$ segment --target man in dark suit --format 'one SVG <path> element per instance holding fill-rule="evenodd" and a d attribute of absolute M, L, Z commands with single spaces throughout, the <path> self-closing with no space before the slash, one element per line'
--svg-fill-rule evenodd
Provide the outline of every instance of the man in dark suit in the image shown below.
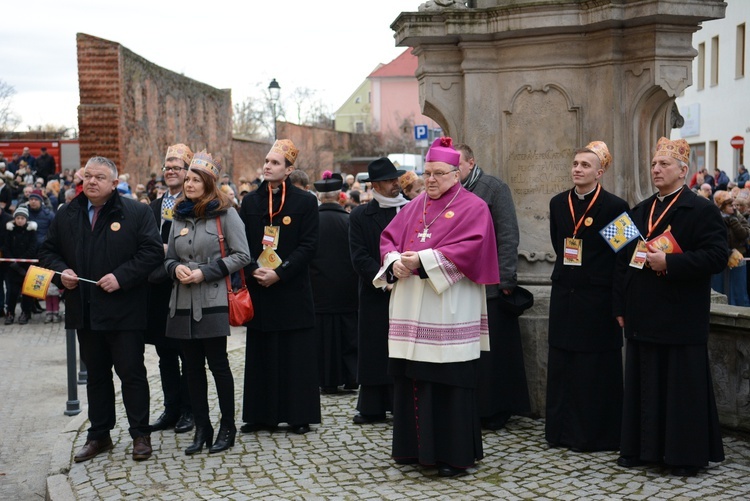
<path fill-rule="evenodd" d="M 483 199 L 490 209 L 497 242 L 500 283 L 486 286 L 488 321 L 490 341 L 490 350 L 480 352 L 480 376 L 477 392 L 478 409 L 483 428 L 494 430 L 503 428 L 511 415 L 518 415 L 530 412 L 530 405 L 518 314 L 503 307 L 507 298 L 512 298 L 517 282 L 519 231 L 511 190 L 504 181 L 483 171 L 476 163 L 472 149 L 467 144 L 459 144 L 455 149 L 460 152 L 459 173 L 463 187 Z"/>
<path fill-rule="evenodd" d="M 118 175 L 117 168 L 111 160 L 103 157 L 92 157 L 84 169 L 83 193 L 61 209 L 53 220 L 39 254 L 41 266 L 62 273 L 54 279 L 58 286 L 63 286 L 66 306 L 65 325 L 66 329 L 77 329 L 81 357 L 88 370 L 87 390 L 90 422 L 86 444 L 74 457 L 75 462 L 85 461 L 113 448 L 110 432 L 115 426 L 115 394 L 112 371 L 113 365 L 122 383 L 122 394 L 133 442 L 132 456 L 134 460 L 145 460 L 152 455 L 149 423 L 149 389 L 144 362 L 144 333 L 146 328 L 147 278 L 152 271 L 163 265 L 164 253 L 154 219 L 148 207 L 134 200 L 122 197 L 117 193 Z M 97 281 L 94 285 L 77 277 Z"/>
<path fill-rule="evenodd" d="M 383 288 L 375 288 L 372 283 L 381 266 L 380 253 L 380 234 L 408 201 L 400 193 L 399 177 L 406 171 L 397 169 L 388 158 L 383 157 L 368 164 L 368 178 L 365 182 L 371 182 L 373 187 L 373 199 L 366 204 L 354 208 L 350 216 L 349 238 L 352 264 L 359 277 L 358 373 L 357 379 L 360 386 L 357 408 L 358 414 L 353 417 L 354 424 L 363 424 L 384 421 L 387 413 L 393 411 L 393 377 L 388 375 L 388 341 L 390 286 Z"/>
<path fill-rule="evenodd" d="M 247 284 L 255 307 L 255 316 L 247 325 L 243 408 L 241 432 L 246 433 L 264 429 L 274 429 L 280 423 L 287 423 L 293 433 L 302 434 L 310 431 L 310 424 L 320 423 L 320 394 L 318 384 L 314 308 L 309 275 L 309 264 L 316 254 L 318 243 L 318 214 L 316 197 L 292 185 L 288 178 L 299 151 L 289 139 L 276 140 L 266 156 L 263 171 L 264 180 L 258 189 L 244 196 L 240 210 L 253 262 L 246 268 Z"/>
<path fill-rule="evenodd" d="M 651 165 L 652 181 L 658 192 L 634 207 L 630 213 L 642 236 L 652 245 L 635 242 L 620 252 L 618 263 L 618 288 L 616 311 L 627 338 L 621 447 L 618 465 L 633 468 L 648 463 L 664 463 L 676 476 L 694 476 L 702 466 L 725 459 L 709 363 L 707 346 L 710 323 L 711 276 L 727 267 L 728 253 L 726 228 L 717 205 L 686 188 L 690 149 L 685 139 L 672 141 L 664 137 L 659 140 Z M 663 237 L 668 229 L 679 249 Z"/>
<path fill-rule="evenodd" d="M 603 189 L 599 182 L 613 159 L 603 141 L 595 141 L 575 152 L 571 172 L 574 188 L 557 195 L 550 201 L 550 236 L 556 255 L 551 287 L 548 338 L 549 345 L 545 434 L 549 445 L 566 447 L 576 451 L 618 450 L 619 446 L 622 403 L 622 332 L 613 312 L 613 280 L 615 272 L 616 253 L 598 232 L 628 209 L 625 201 Z"/>
<path fill-rule="evenodd" d="M 328 394 L 339 393 L 339 385 L 346 389 L 356 389 L 357 345 L 357 276 L 352 268 L 349 245 L 349 213 L 338 203 L 343 181 L 341 174 L 325 171 L 321 180 L 314 182 L 320 203 L 319 208 L 319 241 L 317 254 L 310 264 L 310 276 L 315 306 L 316 330 L 318 341 L 318 361 L 321 392 Z"/>
<path fill-rule="evenodd" d="M 154 431 L 164 430 L 174 427 L 176 433 L 185 433 L 194 429 L 194 423 L 185 374 L 181 372 L 181 361 L 184 368 L 184 363 L 178 340 L 165 337 L 166 326 L 172 283 L 162 266 L 149 278 L 148 329 L 146 335 L 146 342 L 153 344 L 159 357 L 159 368 L 164 398 L 164 410 L 150 428 Z M 181 195 L 185 176 L 193 156 L 191 149 L 183 144 L 175 144 L 168 148 L 164 165 L 162 170 L 168 191 L 161 197 L 149 204 L 153 211 L 156 223 L 159 228 L 165 252 L 169 238 L 173 211 L 177 198 Z"/>

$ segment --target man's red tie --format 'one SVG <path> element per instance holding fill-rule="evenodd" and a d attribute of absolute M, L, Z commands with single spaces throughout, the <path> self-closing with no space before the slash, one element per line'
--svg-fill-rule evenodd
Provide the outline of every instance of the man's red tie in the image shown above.
<path fill-rule="evenodd" d="M 94 206 L 93 209 L 94 211 L 91 223 L 91 226 L 92 230 L 94 229 L 99 213 L 103 206 Z"/>

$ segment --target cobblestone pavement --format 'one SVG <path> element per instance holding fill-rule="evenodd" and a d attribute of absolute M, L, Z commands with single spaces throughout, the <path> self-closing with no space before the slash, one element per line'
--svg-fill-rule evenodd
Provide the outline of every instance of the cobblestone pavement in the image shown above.
<path fill-rule="evenodd" d="M 0 396 L 2 400 L 0 411 L 0 500 L 20 500 L 43 499 L 50 462 L 50 453 L 61 432 L 74 419 L 65 415 L 67 395 L 65 332 L 61 324 L 43 324 L 43 315 L 34 315 L 28 325 L 4 325 L 4 318 L 0 318 Z M 85 402 L 84 386 L 78 386 L 80 398 Z"/>
<path fill-rule="evenodd" d="M 513 418 L 505 430 L 484 433 L 485 458 L 467 476 L 451 479 L 438 478 L 436 470 L 396 465 L 389 459 L 391 424 L 355 425 L 351 422 L 356 402 L 356 392 L 344 395 L 322 395 L 323 422 L 306 435 L 296 435 L 283 430 L 238 435 L 236 445 L 225 453 L 210 455 L 205 452 L 189 458 L 183 451 L 192 441 L 192 434 L 178 435 L 171 431 L 153 433 L 154 456 L 149 460 L 137 463 L 130 459 L 131 445 L 122 405 L 118 401 L 118 427 L 113 432 L 114 450 L 85 463 L 71 464 L 72 456 L 85 442 L 85 417 L 80 417 L 77 429 L 60 435 L 57 448 L 61 465 L 56 471 L 53 463 L 51 474 L 62 472 L 68 474 L 50 476 L 50 496 L 54 501 L 72 495 L 80 499 L 232 499 L 389 499 L 555 499 L 571 500 L 578 499 L 750 499 L 750 447 L 746 440 L 730 436 L 724 437 L 727 461 L 704 470 L 695 478 L 672 477 L 658 467 L 626 470 L 615 465 L 616 453 L 573 453 L 563 449 L 549 449 L 544 441 L 542 421 L 525 418 Z M 230 339 L 230 361 L 237 384 L 238 419 L 240 414 L 244 352 L 244 334 L 239 328 Z M 152 392 L 152 415 L 159 414 L 161 397 L 155 356 L 150 351 L 147 358 Z M 212 393 L 212 419 L 218 422 L 218 407 Z"/>
<path fill-rule="evenodd" d="M 86 463 L 74 464 L 71 456 L 84 444 L 87 425 L 84 386 L 78 386 L 83 413 L 75 417 L 64 416 L 67 394 L 65 356 L 65 332 L 61 324 L 42 324 L 42 316 L 36 314 L 29 325 L 0 326 L 0 391 L 4 405 L 0 409 L 0 429 L 4 434 L 0 448 L 0 499 L 24 500 L 41 499 L 47 494 L 53 501 L 69 499 L 363 499 L 695 499 L 750 499 L 750 443 L 742 437 L 724 436 L 726 460 L 703 471 L 695 478 L 672 477 L 657 467 L 629 470 L 615 466 L 616 453 L 577 454 L 565 450 L 547 448 L 543 436 L 543 421 L 514 417 L 505 430 L 484 433 L 485 458 L 466 476 L 453 479 L 439 479 L 435 470 L 395 465 L 389 458 L 391 423 L 360 426 L 351 423 L 357 395 L 322 396 L 323 422 L 303 437 L 281 430 L 239 435 L 235 446 L 224 454 L 185 456 L 183 450 L 192 442 L 192 434 L 176 435 L 172 431 L 153 433 L 154 458 L 140 463 L 130 460 L 131 445 L 122 403 L 118 401 L 118 426 L 113 432 L 115 449 Z M 244 330 L 236 328 L 230 340 L 230 360 L 237 384 L 238 424 L 242 389 Z M 146 355 L 152 394 L 152 418 L 161 411 L 161 396 L 155 351 L 149 345 Z M 211 416 L 218 421 L 218 409 L 214 407 Z M 212 405 L 216 404 L 211 383 Z"/>

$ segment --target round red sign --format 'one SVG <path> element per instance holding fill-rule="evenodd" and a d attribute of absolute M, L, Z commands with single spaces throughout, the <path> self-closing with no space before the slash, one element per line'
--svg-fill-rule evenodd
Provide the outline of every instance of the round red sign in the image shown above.
<path fill-rule="evenodd" d="M 731 138 L 730 143 L 732 147 L 736 149 L 740 149 L 744 147 L 745 142 L 744 138 L 741 136 L 735 136 Z"/>

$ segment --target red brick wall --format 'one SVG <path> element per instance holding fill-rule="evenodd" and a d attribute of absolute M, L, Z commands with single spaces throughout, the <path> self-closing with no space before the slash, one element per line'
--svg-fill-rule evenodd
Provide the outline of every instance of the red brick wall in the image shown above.
<path fill-rule="evenodd" d="M 341 172 L 341 159 L 349 157 L 351 134 L 344 132 L 338 132 L 332 129 L 326 129 L 308 126 L 303 126 L 286 122 L 278 122 L 277 126 L 278 132 L 278 137 L 291 139 L 300 151 L 295 166 L 298 169 L 304 170 L 309 176 L 311 183 L 320 179 L 323 171 Z"/>
<path fill-rule="evenodd" d="M 119 66 L 119 45 L 104 40 L 82 34 L 77 35 L 79 91 L 80 100 L 79 113 L 79 130 L 80 150 L 82 165 L 92 156 L 104 156 L 113 160 L 119 166 L 121 162 L 119 117 L 120 105 L 121 84 Z"/>
<path fill-rule="evenodd" d="M 115 161 L 121 173 L 129 173 L 131 188 L 138 182 L 146 183 L 150 172 L 159 170 L 162 166 L 167 146 L 179 142 L 186 143 L 196 152 L 205 148 L 215 156 L 222 156 L 224 170 L 233 173 L 231 91 L 216 89 L 153 64 L 117 43 L 79 33 L 77 37 L 80 99 L 79 124 L 82 164 L 93 155 L 105 156 Z"/>
<path fill-rule="evenodd" d="M 239 179 L 244 176 L 249 181 L 255 180 L 261 175 L 265 157 L 271 147 L 271 143 L 256 141 L 237 139 L 233 139 L 232 144 L 232 153 L 234 168 L 233 176 L 232 178 L 239 188 Z"/>

